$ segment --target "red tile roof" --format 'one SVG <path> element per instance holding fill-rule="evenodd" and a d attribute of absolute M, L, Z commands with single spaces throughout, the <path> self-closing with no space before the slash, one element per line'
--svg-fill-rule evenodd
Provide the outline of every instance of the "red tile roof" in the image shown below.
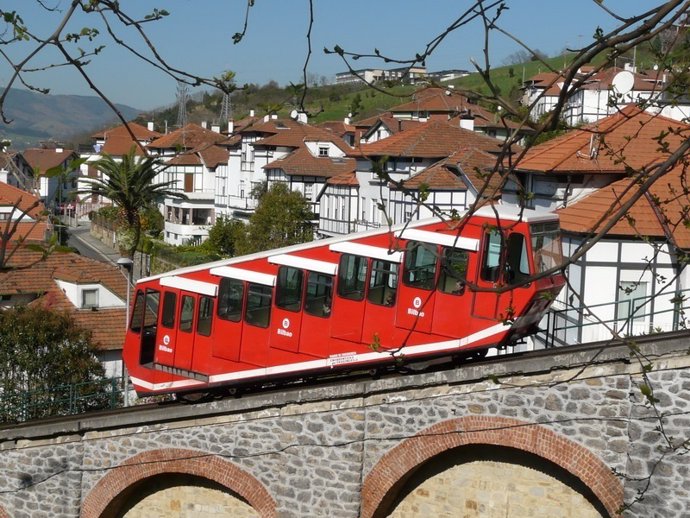
<path fill-rule="evenodd" d="M 363 144 L 350 153 L 351 156 L 370 157 L 380 156 L 401 157 L 436 158 L 441 159 L 449 156 L 461 148 L 475 148 L 490 152 L 499 152 L 503 143 L 499 140 L 440 121 L 431 121 L 370 144 Z"/>
<path fill-rule="evenodd" d="M 132 147 L 135 147 L 135 154 L 142 156 L 146 154 L 142 145 L 137 141 L 133 141 L 129 135 L 108 135 L 102 147 L 100 148 L 99 153 L 114 156 L 121 156 L 126 155 L 131 151 Z"/>
<path fill-rule="evenodd" d="M 517 165 L 517 170 L 547 173 L 614 173 L 625 174 L 629 168 L 638 169 L 662 160 L 669 153 L 661 149 L 658 137 L 670 129 L 681 134 L 668 134 L 665 139 L 669 143 L 671 152 L 680 142 L 690 137 L 690 126 L 682 124 L 677 121 L 643 111 L 634 105 L 629 105 L 617 113 L 590 125 L 572 131 L 531 148 Z"/>
<path fill-rule="evenodd" d="M 495 156 L 480 150 L 469 148 L 460 150 L 449 157 L 440 161 L 421 172 L 404 181 L 404 188 L 417 189 L 424 185 L 431 190 L 466 190 L 471 187 L 478 192 L 487 184 L 484 197 L 499 197 L 502 185 L 502 178 L 498 172 L 493 172 L 497 160 Z"/>
<path fill-rule="evenodd" d="M 113 137 L 120 136 L 118 137 L 127 136 L 131 140 L 130 130 L 138 141 L 150 141 L 162 136 L 160 132 L 153 131 L 135 122 L 128 122 L 127 125 L 120 125 L 95 132 L 91 137 L 95 139 L 106 140 Z"/>
<path fill-rule="evenodd" d="M 263 169 L 281 169 L 288 175 L 308 176 L 317 177 L 334 177 L 341 174 L 355 171 L 356 161 L 351 158 L 334 159 L 326 157 L 316 157 L 311 154 L 307 148 L 303 146 L 294 151 L 283 158 L 269 163 Z"/>
<path fill-rule="evenodd" d="M 15 269 L 0 271 L 0 294 L 28 294 L 38 296 L 34 303 L 60 310 L 69 311 L 82 326 L 92 330 L 95 342 L 100 349 L 121 349 L 124 338 L 126 308 L 104 308 L 96 310 L 75 308 L 57 284 L 57 280 L 79 284 L 101 284 L 123 300 L 126 300 L 127 281 L 118 268 L 83 257 L 77 254 L 56 252 L 50 253 L 43 261 L 40 253 L 27 249 L 21 249 L 8 261 Z"/>
<path fill-rule="evenodd" d="M 690 205 L 690 196 L 687 189 L 687 171 L 683 165 L 679 165 L 655 182 L 648 190 L 649 196 L 642 196 L 628 211 L 626 216 L 617 221 L 607 235 L 633 237 L 648 236 L 652 238 L 666 239 L 666 234 L 661 221 L 664 221 L 676 244 L 683 250 L 690 250 L 690 215 L 687 210 Z M 566 231 L 588 234 L 602 228 L 605 223 L 611 220 L 612 213 L 619 209 L 637 189 L 637 184 L 632 178 L 625 178 L 600 189 L 571 205 L 558 211 L 561 228 Z"/>
<path fill-rule="evenodd" d="M 53 149 L 35 148 L 24 150 L 21 154 L 28 165 L 32 168 L 35 173 L 43 174 L 49 169 L 59 166 L 68 161 L 77 157 L 76 152 L 70 149 L 56 148 Z M 63 149 L 60 151 L 57 149 Z"/>
<path fill-rule="evenodd" d="M 319 140 L 332 142 L 344 151 L 350 149 L 346 145 L 344 141 L 338 142 L 332 133 L 326 129 L 301 123 L 296 123 L 277 131 L 273 134 L 255 142 L 253 146 L 266 146 L 299 147 L 307 140 Z"/>
<path fill-rule="evenodd" d="M 148 147 L 154 149 L 194 149 L 204 144 L 211 145 L 226 140 L 225 136 L 221 134 L 201 127 L 195 124 L 189 124 L 181 128 L 159 138 L 148 144 Z"/>
<path fill-rule="evenodd" d="M 26 239 L 30 241 L 45 241 L 48 235 L 48 231 L 50 227 L 47 218 L 45 206 L 39 202 L 37 206 L 32 209 L 28 209 L 36 202 L 40 200 L 37 197 L 27 192 L 11 186 L 5 183 L 0 182 L 0 206 L 10 207 L 19 201 L 18 206 L 19 211 L 15 211 L 13 219 L 18 218 L 24 210 L 28 216 L 35 220 L 34 222 L 22 222 L 18 224 L 15 232 L 9 240 L 16 241 L 19 239 Z M 5 221 L 0 221 L 0 232 L 4 232 L 8 225 L 15 224 L 10 220 Z"/>
<path fill-rule="evenodd" d="M 327 180 L 327 184 L 332 185 L 339 185 L 344 186 L 359 187 L 359 183 L 356 176 L 356 172 L 346 172 L 330 178 Z"/>

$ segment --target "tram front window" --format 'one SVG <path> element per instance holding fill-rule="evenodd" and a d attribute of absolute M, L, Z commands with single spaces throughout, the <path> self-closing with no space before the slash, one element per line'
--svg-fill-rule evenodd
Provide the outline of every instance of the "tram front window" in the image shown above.
<path fill-rule="evenodd" d="M 532 250 L 534 258 L 536 273 L 540 273 L 559 266 L 563 263 L 560 231 L 558 223 L 554 221 L 550 222 L 533 224 L 530 227 L 532 246 Z"/>

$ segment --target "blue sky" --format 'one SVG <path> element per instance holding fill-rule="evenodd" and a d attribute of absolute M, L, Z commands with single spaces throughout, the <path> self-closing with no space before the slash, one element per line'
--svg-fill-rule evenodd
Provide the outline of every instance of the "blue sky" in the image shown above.
<path fill-rule="evenodd" d="M 213 76 L 232 69 L 239 85 L 250 82 L 262 84 L 272 79 L 283 85 L 299 81 L 307 50 L 308 2 L 304 0 L 257 0 L 251 11 L 247 36 L 237 45 L 232 44 L 232 35 L 242 30 L 246 0 L 122 0 L 122 6 L 142 16 L 157 7 L 167 9 L 171 16 L 148 25 L 150 37 L 160 52 L 173 66 L 201 75 Z M 331 77 L 347 69 L 337 55 L 324 55 L 323 48 L 338 45 L 353 52 L 370 53 L 376 48 L 391 57 L 405 59 L 423 51 L 428 42 L 440 33 L 472 3 L 468 0 L 346 0 L 314 0 L 314 21 L 311 58 L 308 70 L 315 75 Z M 580 46 L 589 43 L 597 25 L 605 30 L 614 27 L 614 21 L 592 0 L 508 0 L 509 9 L 501 17 L 501 26 L 512 32 L 526 43 L 550 55 L 558 53 L 566 46 Z M 176 83 L 150 66 L 137 61 L 101 34 L 98 40 L 108 46 L 87 68 L 92 79 L 112 100 L 145 110 L 174 103 Z M 430 71 L 444 69 L 471 69 L 470 58 L 483 62 L 483 29 L 476 20 L 447 38 L 426 63 Z M 57 94 L 94 94 L 74 69 L 59 68 L 33 76 L 32 82 Z M 3 9 L 18 11 L 32 30 L 44 35 L 52 32 L 61 18 L 61 12 L 46 12 L 33 0 L 5 0 Z M 498 67 L 509 54 L 520 48 L 504 36 L 494 35 L 490 43 L 491 62 Z M 606 6 L 626 16 L 650 7 L 649 0 L 604 0 Z M 79 31 L 82 27 L 98 25 L 94 20 L 81 16 L 73 20 L 70 31 Z M 7 63 L 0 64 L 0 84 L 5 85 L 11 73 Z M 64 10 L 69 0 L 43 0 L 46 5 Z M 361 60 L 355 63 L 357 67 L 390 67 L 382 63 Z M 30 47 L 24 45 L 10 50 L 15 58 L 25 56 Z M 37 65 L 47 63 L 54 55 L 46 54 L 32 62 Z M 121 33 L 131 42 L 132 34 Z M 88 42 L 79 45 L 88 49 Z"/>

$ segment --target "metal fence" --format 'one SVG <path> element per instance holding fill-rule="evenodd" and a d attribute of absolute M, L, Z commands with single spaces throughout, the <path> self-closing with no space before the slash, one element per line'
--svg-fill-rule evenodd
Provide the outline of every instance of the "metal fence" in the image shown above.
<path fill-rule="evenodd" d="M 63 416 L 83 413 L 88 411 L 117 408 L 123 405 L 123 387 L 121 378 L 112 378 L 74 384 L 69 384 L 53 387 L 47 390 L 24 390 L 0 391 L 0 423 L 15 423 L 35 419 L 57 416 Z"/>
<path fill-rule="evenodd" d="M 577 307 L 571 306 L 560 309 L 552 309 L 547 313 L 546 320 L 542 322 L 543 331 L 536 338 L 547 347 L 578 344 L 604 340 L 619 336 L 625 337 L 646 335 L 654 333 L 676 331 L 690 328 L 690 288 L 664 295 L 648 296 L 613 302 Z"/>

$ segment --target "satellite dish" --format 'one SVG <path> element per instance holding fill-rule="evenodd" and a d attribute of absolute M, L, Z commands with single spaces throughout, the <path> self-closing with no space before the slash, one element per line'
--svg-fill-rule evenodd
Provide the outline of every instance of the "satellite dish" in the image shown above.
<path fill-rule="evenodd" d="M 290 113 L 290 117 L 294 120 L 296 120 L 298 116 L 298 111 L 296 110 L 292 110 Z"/>
<path fill-rule="evenodd" d="M 624 95 L 630 92 L 633 88 L 635 79 L 633 73 L 629 71 L 625 70 L 616 74 L 613 79 L 611 84 L 612 88 L 616 94 Z"/>

